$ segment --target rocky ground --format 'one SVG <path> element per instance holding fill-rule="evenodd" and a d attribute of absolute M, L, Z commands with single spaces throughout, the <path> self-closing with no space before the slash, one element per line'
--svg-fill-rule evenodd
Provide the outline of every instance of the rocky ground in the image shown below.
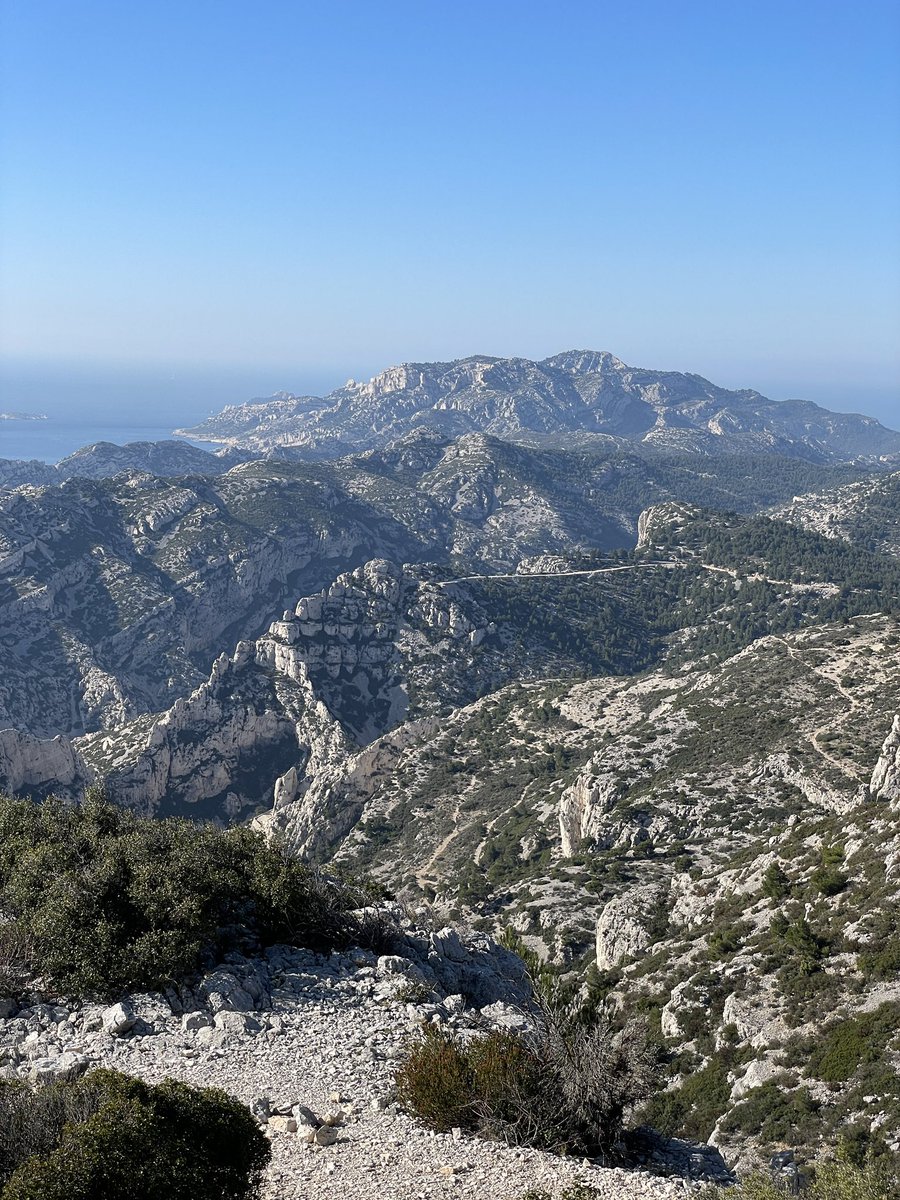
<path fill-rule="evenodd" d="M 609 1200 L 662 1200 L 694 1190 L 696 1178 L 722 1164 L 707 1148 L 671 1142 L 660 1168 L 678 1172 L 671 1177 L 614 1169 L 480 1140 L 461 1133 L 434 1134 L 397 1109 L 393 1099 L 394 1069 L 422 1022 L 439 1022 L 462 1031 L 522 1024 L 525 1019 L 513 1003 L 515 958 L 482 939 L 464 944 L 452 930 L 409 939 L 406 957 L 357 950 L 328 956 L 277 946 L 257 961 L 233 957 L 188 994 L 136 995 L 113 1006 L 0 1002 L 0 1075 L 37 1081 L 76 1075 L 93 1065 L 107 1065 L 154 1082 L 168 1076 L 196 1085 L 221 1087 L 249 1104 L 271 1139 L 273 1154 L 265 1183 L 264 1200 L 387 1195 L 398 1200 L 447 1195 L 516 1200 L 532 1188 L 555 1195 L 581 1181 Z"/>

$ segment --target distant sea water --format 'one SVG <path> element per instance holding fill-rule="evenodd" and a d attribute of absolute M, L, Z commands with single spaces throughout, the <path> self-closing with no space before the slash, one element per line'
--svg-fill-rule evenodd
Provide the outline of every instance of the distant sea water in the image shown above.
<path fill-rule="evenodd" d="M 29 362 L 0 359 L 0 412 L 46 414 L 47 420 L 0 420 L 0 458 L 33 459 L 54 463 L 83 447 L 103 440 L 121 445 L 132 441 L 171 439 L 173 429 L 194 426 L 227 405 L 238 404 L 282 390 L 323 395 L 343 380 L 286 367 L 234 368 L 141 367 Z M 216 449 L 211 443 L 191 442 L 206 450 Z"/>
<path fill-rule="evenodd" d="M 54 419 L 43 421 L 0 420 L 0 459 L 36 459 L 48 463 L 55 463 L 83 447 L 102 441 L 123 445 L 129 442 L 166 440 L 172 437 L 172 425 L 134 425 L 125 423 L 65 421 Z M 193 441 L 189 443 L 210 451 L 218 448 L 212 444 Z"/>

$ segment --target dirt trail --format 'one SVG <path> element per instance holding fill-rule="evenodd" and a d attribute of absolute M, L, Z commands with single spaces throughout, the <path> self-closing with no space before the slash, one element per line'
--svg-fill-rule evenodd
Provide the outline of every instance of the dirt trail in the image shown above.
<path fill-rule="evenodd" d="M 820 744 L 820 738 L 838 724 L 841 718 L 834 718 L 814 729 L 808 737 L 816 753 L 836 769 L 856 783 L 861 781 L 856 769 L 850 767 L 842 760 L 836 758 Z M 847 701 L 851 713 L 859 707 L 859 702 L 840 682 L 805 660 L 797 650 L 782 638 L 773 636 L 773 640 L 784 646 L 789 656 L 802 664 L 806 669 L 815 674 L 841 695 Z"/>
<path fill-rule="evenodd" d="M 418 869 L 415 876 L 417 885 L 424 892 L 427 885 L 435 881 L 429 873 L 436 862 L 461 832 L 459 824 L 461 809 L 458 801 L 453 814 L 454 827 L 439 844 L 426 863 Z"/>
<path fill-rule="evenodd" d="M 675 568 L 684 564 L 673 562 L 664 562 L 660 561 L 605 568 L 551 572 L 520 572 L 470 575 L 449 580 L 433 581 L 435 586 L 442 587 L 464 582 L 503 579 L 512 579 L 520 581 L 535 579 L 552 579 L 576 576 L 588 576 L 644 569 L 655 567 Z"/>

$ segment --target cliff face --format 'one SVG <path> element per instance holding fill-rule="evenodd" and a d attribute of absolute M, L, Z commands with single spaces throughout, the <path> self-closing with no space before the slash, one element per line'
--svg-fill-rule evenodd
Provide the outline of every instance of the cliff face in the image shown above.
<path fill-rule="evenodd" d="M 900 808 L 900 715 L 894 717 L 893 725 L 883 744 L 880 755 L 874 768 L 869 786 L 870 793 L 874 799 L 888 801 L 894 809 Z"/>
<path fill-rule="evenodd" d="M 94 772 L 66 738 L 40 739 L 11 728 L 0 730 L 0 777 L 4 782 L 4 788 L 11 792 L 30 795 L 36 798 L 52 794 L 62 799 L 72 800 L 81 796 L 85 788 L 94 781 Z"/>
<path fill-rule="evenodd" d="M 152 815 L 180 814 L 207 818 L 228 824 L 272 805 L 279 776 L 291 770 L 300 782 L 322 770 L 333 758 L 345 755 L 349 747 L 340 728 L 315 695 L 304 670 L 295 664 L 273 671 L 253 643 L 240 643 L 233 658 L 223 655 L 216 661 L 208 681 L 158 719 L 134 726 L 127 737 L 96 735 L 82 741 L 83 752 L 103 774 L 114 800 Z"/>
<path fill-rule="evenodd" d="M 491 659 L 482 674 L 473 664 L 470 652 L 486 631 L 473 622 L 447 590 L 423 581 L 387 560 L 373 560 L 355 571 L 340 575 L 326 588 L 303 598 L 258 640 L 240 642 L 233 656 L 220 655 L 204 683 L 161 715 L 140 716 L 110 732 L 102 731 L 77 739 L 78 752 L 106 782 L 116 801 L 150 813 L 186 812 L 227 822 L 274 807 L 276 824 L 286 809 L 303 801 L 313 781 L 320 796 L 355 750 L 401 722 L 411 709 L 429 711 L 441 706 L 443 696 L 473 689 L 497 668 Z M 410 684 L 423 669 L 435 683 L 427 695 L 410 700 Z M 354 778 L 365 776 L 365 761 L 354 766 Z M 362 757 L 378 758 L 377 741 Z"/>

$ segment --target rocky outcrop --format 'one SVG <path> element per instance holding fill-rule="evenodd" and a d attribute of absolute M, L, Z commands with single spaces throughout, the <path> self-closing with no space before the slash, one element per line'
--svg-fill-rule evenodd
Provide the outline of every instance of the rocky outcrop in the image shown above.
<path fill-rule="evenodd" d="M 401 568 L 385 560 L 373 560 L 354 572 L 340 575 L 322 592 L 301 599 L 293 612 L 285 612 L 281 621 L 275 622 L 257 645 L 258 660 L 291 677 L 302 667 L 319 695 L 360 744 L 364 744 L 403 718 L 409 705 L 399 674 L 398 632 L 403 613 L 403 603 L 408 586 Z"/>
<path fill-rule="evenodd" d="M 661 934 L 665 926 L 665 905 L 668 888 L 663 884 L 654 882 L 631 889 L 616 896 L 605 904 L 598 917 L 596 929 L 596 963 L 599 970 L 609 970 L 641 955 Z"/>
<path fill-rule="evenodd" d="M 229 823 L 272 804 L 276 790 L 287 772 L 292 778 L 295 797 L 301 795 L 310 778 L 347 755 L 351 746 L 337 722 L 315 693 L 303 663 L 282 663 L 273 670 L 264 648 L 254 643 L 240 643 L 233 657 L 222 655 L 215 663 L 208 681 L 146 728 L 138 723 L 131 737 L 115 740 L 96 735 L 83 741 L 84 752 L 104 774 L 111 795 L 119 803 L 153 815 L 181 812 Z"/>
<path fill-rule="evenodd" d="M 489 634 L 476 605 L 464 606 L 456 592 L 421 580 L 390 561 L 378 559 L 338 577 L 324 590 L 302 598 L 257 640 L 240 642 L 233 656 L 220 655 L 205 682 L 161 715 L 133 719 L 112 736 L 104 731 L 77 739 L 78 748 L 119 802 L 147 813 L 183 812 L 227 822 L 272 809 L 267 825 L 282 828 L 294 845 L 307 851 L 331 844 L 349 828 L 365 801 L 367 780 L 381 777 L 394 751 L 378 739 L 409 715 L 411 690 L 421 675 L 427 675 L 429 688 L 420 690 L 415 702 L 419 711 L 434 711 L 449 695 L 471 695 L 483 677 L 473 666 L 473 654 Z M 496 668 L 487 649 L 487 679 Z"/>
<path fill-rule="evenodd" d="M 700 510 L 696 507 L 673 501 L 665 504 L 655 505 L 641 512 L 638 518 L 636 550 L 646 550 L 652 548 L 662 534 L 671 535 L 675 534 L 699 514 Z"/>
<path fill-rule="evenodd" d="M 674 1200 L 685 1195 L 685 1182 L 537 1150 L 522 1150 L 455 1131 L 437 1134 L 397 1108 L 394 1077 L 415 1033 L 426 1025 L 468 1038 L 525 1024 L 520 1002 L 521 962 L 484 937 L 450 929 L 433 931 L 408 927 L 399 931 L 397 953 L 379 954 L 357 947 L 329 955 L 282 945 L 251 959 L 232 954 L 193 989 L 129 995 L 113 1007 L 29 996 L 0 1015 L 0 1077 L 38 1083 L 76 1077 L 94 1067 L 110 1067 L 155 1083 L 166 1077 L 196 1086 L 220 1088 L 247 1105 L 269 1140 L 272 1156 L 259 1194 L 267 1200 L 301 1196 L 363 1200 L 381 1192 L 395 1200 L 414 1200 L 423 1193 L 470 1192 L 505 1200 L 525 1192 L 563 1194 L 585 1189 L 597 1200 Z M 677 1159 L 670 1143 L 655 1162 L 686 1178 L 718 1177 L 722 1164 L 710 1159 L 708 1174 L 697 1161 L 709 1148 L 679 1144 Z"/>
<path fill-rule="evenodd" d="M 76 799 L 93 780 L 94 773 L 77 750 L 66 738 L 39 739 L 15 729 L 0 729 L 0 776 L 4 789 L 17 794 L 30 795 L 36 798 L 52 794 L 62 799 Z"/>
<path fill-rule="evenodd" d="M 606 848 L 610 832 L 607 817 L 622 793 L 617 776 L 612 772 L 599 773 L 599 764 L 592 764 L 589 769 L 580 773 L 574 782 L 561 793 L 558 806 L 558 818 L 562 852 L 565 857 L 570 857 L 580 849 L 583 843 L 589 842 L 598 848 Z"/>
<path fill-rule="evenodd" d="M 889 802 L 894 809 L 900 806 L 900 714 L 894 718 L 891 730 L 883 744 L 880 755 L 874 768 L 869 786 L 869 792 L 874 799 Z"/>
<path fill-rule="evenodd" d="M 705 989 L 697 987 L 691 979 L 681 981 L 672 988 L 670 998 L 661 1010 L 661 1032 L 665 1038 L 684 1038 L 688 1032 L 686 1027 L 691 1017 L 708 1005 L 709 997 Z"/>

